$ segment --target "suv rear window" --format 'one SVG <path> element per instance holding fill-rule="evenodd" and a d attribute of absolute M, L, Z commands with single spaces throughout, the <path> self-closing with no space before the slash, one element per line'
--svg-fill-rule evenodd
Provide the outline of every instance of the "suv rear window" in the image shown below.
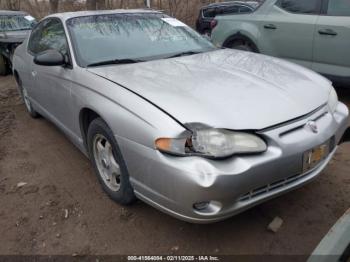
<path fill-rule="evenodd" d="M 320 0 L 279 0 L 276 5 L 287 11 L 292 13 L 303 14 L 318 14 L 319 12 Z"/>
<path fill-rule="evenodd" d="M 206 18 L 214 18 L 216 15 L 216 8 L 206 8 L 208 9 L 203 9 L 203 16 Z"/>

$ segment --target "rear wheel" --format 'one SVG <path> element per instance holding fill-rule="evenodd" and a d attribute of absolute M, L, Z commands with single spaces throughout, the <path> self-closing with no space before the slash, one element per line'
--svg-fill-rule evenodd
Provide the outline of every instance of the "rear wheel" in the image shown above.
<path fill-rule="evenodd" d="M 121 152 L 112 132 L 105 122 L 100 118 L 93 120 L 89 127 L 87 138 L 89 153 L 95 172 L 104 190 L 111 199 L 123 205 L 128 205 L 133 203 L 136 199 L 134 192 L 129 180 L 129 176 L 126 165 L 123 159 Z"/>
<path fill-rule="evenodd" d="M 34 109 L 30 100 L 29 95 L 28 97 L 28 92 L 26 88 L 22 86 L 22 84 L 21 80 L 17 74 L 15 74 L 15 76 L 19 89 L 21 95 L 27 111 L 33 119 L 34 118 L 38 118 L 39 116 L 39 115 Z"/>
<path fill-rule="evenodd" d="M 28 95 L 27 89 L 22 87 L 21 89 L 22 91 L 22 95 L 25 106 L 28 112 L 32 118 L 37 118 L 39 117 L 38 113 L 34 110 Z"/>
<path fill-rule="evenodd" d="M 6 58 L 2 55 L 0 55 L 0 75 L 2 76 L 6 76 L 8 74 L 8 70 L 9 70 L 7 65 Z"/>

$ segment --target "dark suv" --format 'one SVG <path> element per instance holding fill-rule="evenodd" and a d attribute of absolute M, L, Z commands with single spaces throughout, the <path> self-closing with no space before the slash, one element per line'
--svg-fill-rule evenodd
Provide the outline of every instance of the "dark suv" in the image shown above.
<path fill-rule="evenodd" d="M 211 4 L 201 8 L 196 24 L 196 28 L 199 33 L 203 34 L 210 35 L 212 27 L 213 27 L 212 23 L 216 20 L 213 19 L 218 15 L 244 14 L 252 12 L 259 6 L 259 2 L 251 1 L 244 2 L 242 1 L 233 1 L 231 2 L 227 2 L 217 3 Z"/>
<path fill-rule="evenodd" d="M 5 75 L 11 71 L 12 63 L 12 57 L 15 49 L 18 45 L 22 43 L 32 28 L 36 23 L 36 19 L 24 12 L 16 11 L 4 11 L 0 10 L 0 75 Z"/>

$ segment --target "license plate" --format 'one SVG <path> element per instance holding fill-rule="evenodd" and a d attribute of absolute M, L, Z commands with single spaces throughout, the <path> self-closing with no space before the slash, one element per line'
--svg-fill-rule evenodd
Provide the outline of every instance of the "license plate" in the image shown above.
<path fill-rule="evenodd" d="M 306 172 L 314 168 L 315 167 L 329 155 L 330 151 L 330 141 L 327 141 L 327 142 L 323 144 L 305 152 L 303 158 L 303 172 Z"/>

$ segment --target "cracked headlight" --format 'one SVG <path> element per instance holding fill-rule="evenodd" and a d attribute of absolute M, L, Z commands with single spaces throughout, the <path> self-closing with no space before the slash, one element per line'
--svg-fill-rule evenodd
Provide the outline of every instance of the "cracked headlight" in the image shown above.
<path fill-rule="evenodd" d="M 238 154 L 246 154 L 261 153 L 267 151 L 267 145 L 259 136 L 245 132 L 239 132 L 220 129 L 208 128 L 210 129 L 202 129 L 193 131 L 192 135 L 186 138 L 175 139 L 167 138 L 163 138 L 157 139 L 155 143 L 158 150 L 171 154 L 182 156 L 191 156 L 196 155 L 211 158 L 223 158 Z"/>
<path fill-rule="evenodd" d="M 338 103 L 338 97 L 336 92 L 334 88 L 332 87 L 329 95 L 328 102 L 328 107 L 331 113 L 333 114 L 336 110 Z"/>

